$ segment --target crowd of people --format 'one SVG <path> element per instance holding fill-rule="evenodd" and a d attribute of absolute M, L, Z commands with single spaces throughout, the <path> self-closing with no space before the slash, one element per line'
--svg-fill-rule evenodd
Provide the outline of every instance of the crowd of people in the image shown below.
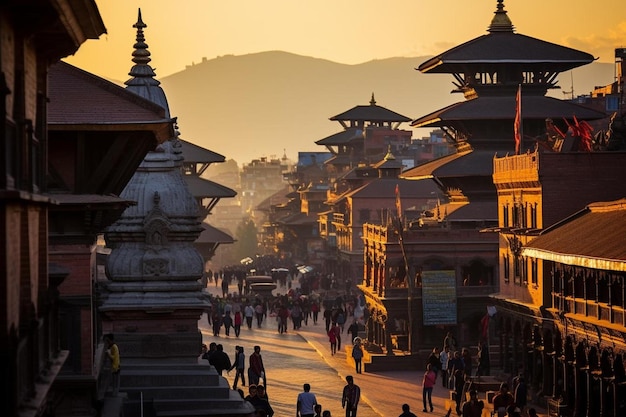
<path fill-rule="evenodd" d="M 235 337 L 239 337 L 242 325 L 251 330 L 254 326 L 270 328 L 270 319 L 275 319 L 277 332 L 281 334 L 292 330 L 296 331 L 312 322 L 316 325 L 321 312 L 329 342 L 331 357 L 342 347 L 342 336 L 347 333 L 349 346 L 348 354 L 353 357 L 356 374 L 362 373 L 362 359 L 365 353 L 359 333 L 362 327 L 364 313 L 362 300 L 348 292 L 334 300 L 322 299 L 314 293 L 304 292 L 302 285 L 292 286 L 292 274 L 281 272 L 280 277 L 288 276 L 284 284 L 278 279 L 278 285 L 285 285 L 286 294 L 261 298 L 246 293 L 245 276 L 229 272 L 231 280 L 237 280 L 239 293 L 228 293 L 229 279 L 221 272 L 212 276 L 216 286 L 220 277 L 224 283 L 222 297 L 215 296 L 210 299 L 211 308 L 207 318 L 213 327 L 213 335 L 219 337 L 222 327 L 226 336 L 230 336 L 230 328 L 234 329 Z M 478 397 L 476 390 L 467 388 L 466 383 L 472 376 L 490 375 L 488 347 L 479 343 L 476 364 L 468 348 L 459 348 L 453 334 L 449 332 L 444 339 L 443 348 L 434 347 L 428 359 L 422 382 L 423 413 L 434 412 L 432 397 L 433 389 L 440 379 L 442 386 L 455 392 L 456 413 L 464 417 L 477 417 L 482 415 L 484 404 Z M 264 369 L 260 355 L 260 347 L 256 345 L 249 359 L 248 375 L 244 373 L 246 360 L 243 346 L 237 346 L 232 362 L 223 352 L 221 345 L 212 342 L 205 356 L 221 375 L 224 370 L 236 372 L 233 387 L 258 410 L 258 416 L 273 416 L 273 410 L 267 397 Z M 501 391 L 494 398 L 494 417 L 512 417 L 533 416 L 536 410 L 526 408 L 526 394 L 523 378 L 515 379 L 514 393 L 508 393 L 508 386 L 504 385 Z M 305 384 L 296 401 L 296 417 L 330 417 L 330 410 L 322 410 L 313 393 L 309 384 Z M 342 397 L 342 405 L 346 412 L 346 417 L 355 417 L 360 390 L 349 376 Z M 408 404 L 403 404 L 401 417 L 415 417 Z M 246 375 L 249 383 L 247 397 L 238 386 L 239 381 L 245 386 Z"/>
<path fill-rule="evenodd" d="M 464 417 L 481 417 L 485 402 L 478 399 L 477 391 L 468 384 L 473 376 L 477 377 L 489 375 L 489 359 L 487 346 L 479 341 L 477 356 L 477 367 L 474 375 L 474 359 L 468 347 L 458 348 L 456 339 L 452 333 L 448 332 L 444 339 L 442 351 L 437 347 L 433 348 L 426 361 L 426 368 L 422 383 L 423 412 L 433 412 L 432 397 L 432 392 L 439 374 L 443 387 L 454 391 L 456 413 Z M 536 416 L 536 410 L 527 408 L 527 390 L 523 376 L 519 376 L 514 379 L 514 390 L 511 394 L 507 383 L 501 384 L 500 391 L 493 397 L 494 417 L 515 417 Z M 468 394 L 470 398 L 466 400 Z"/>
<path fill-rule="evenodd" d="M 324 311 L 323 315 L 327 334 L 332 324 L 337 324 L 343 334 L 348 317 L 355 317 L 349 329 L 354 338 L 358 333 L 356 321 L 363 322 L 364 316 L 363 301 L 356 296 L 347 293 L 330 300 L 322 299 L 320 293 L 306 291 L 301 284 L 293 288 L 285 287 L 285 293 L 277 296 L 263 296 L 246 292 L 245 274 L 243 275 L 232 272 L 230 278 L 222 271 L 218 273 L 209 272 L 208 276 L 217 283 L 221 279 L 223 286 L 222 297 L 207 293 L 207 299 L 209 306 L 207 312 L 207 319 L 215 337 L 220 337 L 223 329 L 225 336 L 230 336 L 233 329 L 235 337 L 239 337 L 243 326 L 252 329 L 254 324 L 259 329 L 270 319 L 275 319 L 277 332 L 282 334 L 292 330 L 299 330 L 303 325 L 308 327 L 310 320 L 314 325 L 318 323 L 320 312 Z M 229 293 L 229 280 L 236 280 L 241 291 Z M 337 348 L 341 349 L 341 341 L 337 339 Z M 301 275 L 298 279 L 302 280 L 307 277 Z"/>
<path fill-rule="evenodd" d="M 271 273 L 277 284 L 284 287 L 286 293 L 281 295 L 260 297 L 248 291 L 245 279 L 246 275 L 236 268 L 226 268 L 215 273 L 210 270 L 207 274 L 208 283 L 213 282 L 218 288 L 221 281 L 222 296 L 207 295 L 210 306 L 207 312 L 207 320 L 212 328 L 214 337 L 220 337 L 223 331 L 225 336 L 230 337 L 233 328 L 235 337 L 239 337 L 243 326 L 250 330 L 263 327 L 270 328 L 272 319 L 276 319 L 276 331 L 280 334 L 298 330 L 304 325 L 317 324 L 322 310 L 327 334 L 336 334 L 334 351 L 341 348 L 341 335 L 345 332 L 350 335 L 350 342 L 354 344 L 351 356 L 355 359 L 356 372 L 361 373 L 362 346 L 358 335 L 364 314 L 361 300 L 355 296 L 343 295 L 335 297 L 331 300 L 323 299 L 313 291 L 322 286 L 330 288 L 335 285 L 334 277 L 330 276 L 325 279 L 319 276 L 312 280 L 295 272 L 299 285 L 292 285 L 293 280 L 291 272 Z M 231 361 L 220 343 L 212 342 L 209 346 L 203 345 L 202 358 L 208 361 L 221 376 L 225 372 L 235 371 L 232 388 L 240 393 L 243 398 L 254 406 L 257 416 L 271 417 L 274 413 L 266 389 L 265 370 L 260 352 L 260 346 L 254 346 L 254 352 L 247 358 L 243 346 L 237 345 Z M 309 384 L 304 384 L 303 392 L 299 394 L 296 403 L 296 417 L 332 417 L 329 409 L 323 410 L 312 391 Z M 360 396 L 360 389 L 354 382 L 352 377 L 348 375 L 342 397 L 342 406 L 346 411 L 346 417 L 355 417 Z M 233 282 L 237 282 L 238 292 L 229 292 L 229 287 Z M 246 378 L 248 391 L 247 396 L 239 386 L 246 386 Z M 346 322 L 351 316 L 352 320 L 346 332 Z"/>

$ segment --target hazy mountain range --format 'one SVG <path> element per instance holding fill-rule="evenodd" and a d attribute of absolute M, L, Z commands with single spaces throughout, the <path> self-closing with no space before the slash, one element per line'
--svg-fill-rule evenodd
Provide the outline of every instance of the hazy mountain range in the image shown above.
<path fill-rule="evenodd" d="M 414 119 L 463 99 L 461 94 L 449 94 L 453 88 L 451 75 L 425 75 L 414 69 L 430 57 L 398 58 L 376 60 L 356 65 L 349 65 L 277 51 L 237 56 L 230 55 L 208 60 L 188 67 L 183 71 L 160 79 L 169 101 L 171 114 L 177 117 L 182 138 L 233 159 L 241 165 L 259 157 L 282 156 L 284 151 L 289 158 L 295 159 L 298 151 L 325 151 L 316 141 L 341 130 L 341 125 L 328 119 L 355 106 L 368 104 L 373 93 L 377 104 Z M 591 93 L 594 86 L 610 84 L 614 79 L 614 65 L 609 63 L 594 63 L 559 76 L 560 89 L 549 94 L 558 98 L 569 97 L 572 86 L 576 95 Z M 413 137 L 427 136 L 429 129 L 417 129 Z"/>

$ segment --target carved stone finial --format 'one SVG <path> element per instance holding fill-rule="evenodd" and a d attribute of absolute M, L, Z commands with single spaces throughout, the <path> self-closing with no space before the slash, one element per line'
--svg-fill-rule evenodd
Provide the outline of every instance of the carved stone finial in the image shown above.
<path fill-rule="evenodd" d="M 139 9 L 137 22 L 133 26 L 137 31 L 135 44 L 133 46 L 132 60 L 134 64 L 130 70 L 129 74 L 132 78 L 125 82 L 129 90 L 159 105 L 165 109 L 166 113 L 166 117 L 169 117 L 169 108 L 165 94 L 160 87 L 160 83 L 156 78 L 155 70 L 148 64 L 151 62 L 150 53 L 148 50 L 148 46 L 145 41 L 144 30 L 147 26 L 142 20 L 141 9 Z"/>
<path fill-rule="evenodd" d="M 370 105 L 374 106 L 375 104 L 376 106 L 376 101 L 374 95 L 374 93 L 372 93 L 370 103 Z"/>
<path fill-rule="evenodd" d="M 148 50 L 148 45 L 146 44 L 143 29 L 148 26 L 143 22 L 140 8 L 138 11 L 138 20 L 132 27 L 137 29 L 136 41 L 132 55 L 133 56 L 132 60 L 135 64 L 131 69 L 130 75 L 135 77 L 140 76 L 144 77 L 147 76 L 153 77 L 156 75 L 151 67 L 148 65 L 151 61 L 150 54 Z"/>

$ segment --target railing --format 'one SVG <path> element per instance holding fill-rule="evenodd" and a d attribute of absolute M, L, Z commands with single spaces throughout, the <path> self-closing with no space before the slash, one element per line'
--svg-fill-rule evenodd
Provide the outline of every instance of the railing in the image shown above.
<path fill-rule="evenodd" d="M 457 297 L 485 296 L 490 294 L 497 293 L 497 286 L 493 285 L 479 285 L 477 286 L 463 286 L 457 287 Z"/>
<path fill-rule="evenodd" d="M 606 303 L 600 303 L 593 300 L 588 300 L 577 298 L 573 298 L 570 296 L 562 296 L 559 294 L 553 294 L 553 302 L 555 307 L 568 313 L 581 315 L 592 319 L 623 326 L 626 326 L 626 312 L 624 308 L 618 306 L 610 305 Z"/>
<path fill-rule="evenodd" d="M 493 171 L 494 183 L 509 182 L 513 179 L 518 180 L 530 181 L 538 179 L 539 161 L 539 157 L 537 152 L 527 154 L 508 156 L 500 158 L 494 158 L 493 163 Z"/>
<path fill-rule="evenodd" d="M 508 171 L 533 170 L 537 170 L 539 164 L 538 153 L 534 152 L 529 154 L 515 155 L 507 156 L 499 158 L 494 158 L 494 173 L 499 172 Z"/>
<path fill-rule="evenodd" d="M 484 285 L 480 286 L 457 286 L 457 298 L 479 297 L 486 296 L 497 292 L 497 286 L 493 285 Z M 408 294 L 408 287 L 390 287 L 383 288 L 382 291 L 377 291 L 378 294 L 387 298 L 406 298 Z M 421 287 L 417 286 L 414 290 L 414 295 L 420 297 L 421 297 Z M 373 289 L 373 285 L 369 287 Z"/>

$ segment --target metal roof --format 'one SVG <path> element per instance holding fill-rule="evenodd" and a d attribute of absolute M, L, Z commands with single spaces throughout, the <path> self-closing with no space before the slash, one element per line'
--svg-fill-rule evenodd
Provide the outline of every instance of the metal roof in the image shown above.
<path fill-rule="evenodd" d="M 509 96 L 484 96 L 453 104 L 417 119 L 410 124 L 414 127 L 422 127 L 445 126 L 454 121 L 481 120 L 514 120 L 516 103 L 515 95 Z M 592 120 L 606 117 L 605 113 L 574 103 L 550 97 L 529 95 L 525 97 L 522 93 L 522 118 L 544 120 L 548 117 L 558 121 L 563 118 L 570 119 L 575 115 L 579 120 Z"/>
<path fill-rule="evenodd" d="M 518 64 L 525 69 L 540 68 L 550 68 L 559 72 L 566 71 L 593 62 L 595 57 L 584 52 L 513 32 L 493 32 L 473 39 L 450 49 L 422 63 L 417 69 L 424 73 L 449 73 L 462 72 L 472 65 L 476 66 L 486 64 L 492 68 L 500 64 L 505 65 Z"/>
<path fill-rule="evenodd" d="M 101 130 L 103 125 L 111 128 L 121 125 L 126 129 L 133 129 L 128 125 L 146 125 L 158 123 L 173 123 L 173 119 L 167 117 L 164 109 L 158 105 L 106 80 L 64 62 L 60 62 L 51 66 L 49 72 L 48 98 L 50 103 L 48 107 L 48 123 L 50 127 L 74 125 L 85 126 L 96 126 Z"/>
<path fill-rule="evenodd" d="M 584 209 L 543 231 L 540 236 L 525 245 L 522 252 L 523 255 L 565 264 L 597 269 L 601 269 L 626 272 L 626 198 L 615 201 L 590 204 Z"/>
<path fill-rule="evenodd" d="M 186 163 L 209 163 L 220 162 L 220 163 L 225 161 L 225 156 L 212 151 L 187 141 L 179 138 L 179 140 L 182 146 L 182 154 Z"/>
<path fill-rule="evenodd" d="M 364 134 L 362 129 L 352 128 L 336 133 L 325 138 L 319 140 L 315 142 L 318 145 L 324 145 L 329 146 L 346 144 L 349 143 L 355 139 L 364 139 Z"/>
<path fill-rule="evenodd" d="M 207 198 L 231 198 L 236 196 L 237 192 L 228 187 L 222 185 L 195 175 L 185 175 L 184 178 L 189 190 L 194 197 Z"/>
<path fill-rule="evenodd" d="M 371 104 L 369 105 L 358 105 L 347 111 L 330 118 L 333 121 L 354 121 L 377 122 L 409 122 L 411 119 L 400 114 L 375 104 Z"/>

